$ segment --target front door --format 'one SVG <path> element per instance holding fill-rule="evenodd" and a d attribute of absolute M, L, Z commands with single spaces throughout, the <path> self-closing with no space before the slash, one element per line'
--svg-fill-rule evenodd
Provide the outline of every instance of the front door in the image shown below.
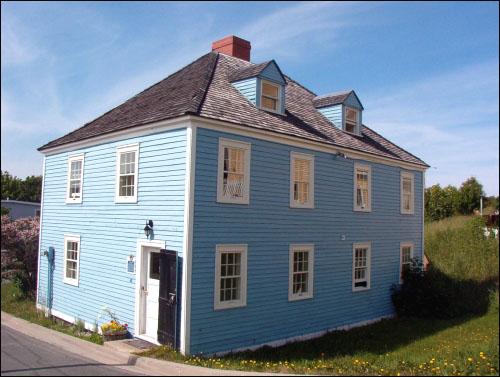
<path fill-rule="evenodd" d="M 145 335 L 153 340 L 157 340 L 158 319 L 159 305 L 160 262 L 160 256 L 159 249 L 151 248 L 147 248 L 148 253 L 145 253 L 145 258 L 147 261 L 145 296 Z"/>
<path fill-rule="evenodd" d="M 158 339 L 157 337 L 159 343 L 169 345 L 175 348 L 175 331 L 177 304 L 177 255 L 175 251 L 162 249 L 159 256 L 160 257 L 159 266 L 159 304 Z"/>

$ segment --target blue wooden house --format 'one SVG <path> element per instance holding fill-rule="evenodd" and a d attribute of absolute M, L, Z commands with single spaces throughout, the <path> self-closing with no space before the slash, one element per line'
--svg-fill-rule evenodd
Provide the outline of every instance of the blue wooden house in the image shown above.
<path fill-rule="evenodd" d="M 401 280 L 401 272 L 412 258 L 423 257 L 423 201 L 424 173 L 428 165 L 362 123 L 363 105 L 353 90 L 319 96 L 284 74 L 274 60 L 259 64 L 250 63 L 250 42 L 231 36 L 214 43 L 210 52 L 89 123 L 39 148 L 44 155 L 41 232 L 37 305 L 66 321 L 84 320 L 88 329 L 104 322 L 103 308 L 111 308 L 122 322 L 128 323 L 131 335 L 157 343 L 171 344 L 185 354 L 228 352 L 318 336 L 331 329 L 359 326 L 394 314 L 389 289 Z"/>

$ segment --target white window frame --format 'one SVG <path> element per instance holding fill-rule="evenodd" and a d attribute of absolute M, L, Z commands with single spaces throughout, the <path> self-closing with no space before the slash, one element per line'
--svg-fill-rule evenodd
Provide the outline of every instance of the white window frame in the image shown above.
<path fill-rule="evenodd" d="M 289 292 L 288 297 L 289 301 L 293 301 L 313 298 L 314 286 L 313 288 L 314 276 L 314 244 L 291 244 L 289 252 Z M 294 273 L 293 269 L 294 259 L 294 252 L 301 252 L 306 250 L 308 253 L 308 292 L 304 294 L 302 293 L 293 294 L 293 277 Z"/>
<path fill-rule="evenodd" d="M 359 135 L 360 112 L 360 110 L 354 107 L 344 105 L 344 107 L 343 130 L 348 133 L 352 134 Z M 347 110 L 349 109 L 354 110 L 356 113 L 356 123 L 354 132 L 351 132 L 347 130 Z"/>
<path fill-rule="evenodd" d="M 354 166 L 353 183 L 354 187 L 353 194 L 353 210 L 361 212 L 371 212 L 372 208 L 372 173 L 371 166 L 363 164 L 355 163 Z M 363 207 L 357 205 L 357 174 L 358 170 L 366 170 L 368 174 L 368 206 Z"/>
<path fill-rule="evenodd" d="M 352 291 L 355 292 L 369 290 L 371 285 L 371 242 L 365 242 L 361 243 L 353 243 L 352 254 Z M 357 248 L 367 248 L 366 264 L 367 263 L 366 267 L 367 271 L 366 275 L 367 287 L 355 287 L 355 252 Z"/>
<path fill-rule="evenodd" d="M 412 173 L 403 171 L 401 172 L 400 181 L 400 206 L 401 214 L 414 214 L 415 204 L 415 178 L 414 173 Z M 410 209 L 408 210 L 404 208 L 404 199 L 403 182 L 405 178 L 407 178 L 411 179 L 411 186 Z"/>
<path fill-rule="evenodd" d="M 248 248 L 246 244 L 222 244 L 220 245 L 216 245 L 215 268 L 214 301 L 214 310 L 219 310 L 244 307 L 246 306 L 247 288 L 247 252 Z M 238 300 L 226 301 L 220 302 L 221 260 L 221 254 L 224 252 L 241 253 L 240 282 L 240 299 Z"/>
<path fill-rule="evenodd" d="M 79 274 L 80 266 L 81 244 L 81 240 L 79 235 L 64 235 L 64 244 L 63 267 L 63 282 L 67 284 L 75 286 L 79 286 Z M 67 258 L 67 242 L 74 242 L 78 243 L 78 248 L 77 259 L 71 261 L 76 261 L 77 265 L 76 272 L 76 279 L 69 278 L 66 276 L 67 264 L 66 266 Z"/>
<path fill-rule="evenodd" d="M 409 247 L 411 248 L 410 255 L 410 259 L 414 258 L 414 243 L 410 241 L 405 241 L 400 243 L 400 257 L 399 280 L 399 284 L 403 283 L 402 275 L 403 269 L 403 248 L 405 247 Z"/>
<path fill-rule="evenodd" d="M 137 203 L 138 191 L 138 181 L 139 159 L 139 144 L 134 144 L 116 147 L 116 166 L 115 189 L 115 203 Z M 120 196 L 120 154 L 128 152 L 135 152 L 135 156 L 134 183 L 134 196 Z"/>
<path fill-rule="evenodd" d="M 68 165 L 67 182 L 66 197 L 65 202 L 68 204 L 77 204 L 82 203 L 83 193 L 83 188 L 84 166 L 84 154 L 80 154 L 78 155 L 68 156 Z M 76 161 L 81 161 L 81 165 L 80 186 L 80 196 L 73 198 L 69 196 L 71 183 L 71 164 Z"/>
<path fill-rule="evenodd" d="M 217 192 L 217 202 L 221 203 L 242 204 L 247 205 L 249 204 L 250 190 L 250 174 L 251 152 L 251 145 L 250 143 L 223 138 L 219 138 L 218 165 Z M 244 175 L 243 196 L 240 198 L 230 198 L 225 196 L 223 191 L 224 185 L 223 181 L 224 177 L 224 147 L 243 149 L 245 152 L 245 157 L 244 161 L 245 165 L 244 170 Z"/>
<path fill-rule="evenodd" d="M 314 185 L 315 177 L 314 173 L 315 169 L 314 164 L 314 155 L 307 154 L 295 152 L 290 152 L 290 208 L 314 208 Z M 295 162 L 297 159 L 310 161 L 309 184 L 309 195 L 307 203 L 301 203 L 294 200 L 294 178 Z"/>
<path fill-rule="evenodd" d="M 260 104 L 260 108 L 266 111 L 273 112 L 273 113 L 282 114 L 281 109 L 282 85 L 273 82 L 268 80 L 262 79 L 260 81 L 260 95 L 259 100 Z M 276 87 L 278 90 L 278 94 L 277 98 L 266 95 L 263 94 L 263 85 L 264 83 Z M 263 98 L 263 96 L 274 99 L 277 101 L 277 110 L 269 108 L 263 106 L 262 96 Z"/>

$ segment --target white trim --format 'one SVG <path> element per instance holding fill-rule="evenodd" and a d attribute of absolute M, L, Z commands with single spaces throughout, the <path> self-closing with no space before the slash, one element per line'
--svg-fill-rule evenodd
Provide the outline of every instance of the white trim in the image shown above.
<path fill-rule="evenodd" d="M 160 240 L 156 240 L 138 239 L 136 249 L 136 265 L 135 288 L 134 318 L 134 336 L 139 337 L 140 317 L 140 311 L 141 295 L 140 297 L 141 285 L 142 261 L 143 247 L 160 248 L 158 249 L 166 248 L 166 241 Z"/>
<path fill-rule="evenodd" d="M 422 172 L 422 202 L 420 207 L 422 212 L 422 220 L 421 224 L 422 228 L 420 234 L 421 232 L 421 259 L 420 259 L 422 263 L 424 262 L 425 250 L 424 240 L 425 234 L 425 172 Z"/>
<path fill-rule="evenodd" d="M 83 152 L 82 154 L 74 155 L 68 157 L 68 168 L 67 179 L 66 198 L 65 200 L 66 204 L 78 204 L 82 203 L 83 193 L 83 189 L 84 167 L 85 155 Z M 69 197 L 71 178 L 70 180 L 71 172 L 71 163 L 74 161 L 81 161 L 81 165 L 80 186 L 80 196 L 76 198 L 71 198 Z"/>
<path fill-rule="evenodd" d="M 246 307 L 247 285 L 247 251 L 248 249 L 246 244 L 220 244 L 216 245 L 215 262 L 214 303 L 214 310 L 218 310 L 235 308 Z M 220 302 L 220 288 L 221 270 L 220 272 L 221 254 L 224 252 L 241 253 L 240 280 L 240 299 L 226 302 Z"/>
<path fill-rule="evenodd" d="M 400 210 L 401 214 L 410 214 L 410 215 L 414 214 L 415 204 L 415 189 L 414 191 L 415 183 L 415 177 L 413 173 L 405 171 L 401 171 L 400 176 Z M 404 209 L 403 205 L 404 201 L 403 194 L 404 193 L 403 188 L 403 182 L 404 178 L 408 178 L 411 179 L 411 190 L 410 209 L 408 210 Z"/>
<path fill-rule="evenodd" d="M 353 211 L 360 212 L 372 212 L 372 173 L 371 166 L 363 164 L 356 163 L 354 164 L 353 185 Z M 368 173 L 368 205 L 364 208 L 357 205 L 357 170 L 366 170 Z"/>
<path fill-rule="evenodd" d="M 51 310 L 51 315 L 67 322 L 73 324 L 79 319 L 83 321 L 81 318 L 75 317 L 61 312 L 57 310 Z M 85 328 L 88 330 L 93 332 L 95 329 L 96 323 L 90 323 L 86 321 L 84 321 Z M 46 308 L 42 305 L 37 303 L 36 308 L 40 310 L 46 310 Z M 101 330 L 99 325 L 97 323 L 97 331 L 100 335 L 101 334 Z"/>
<path fill-rule="evenodd" d="M 394 318 L 397 316 L 394 314 L 389 314 L 372 319 L 358 322 L 351 324 L 333 327 L 327 329 L 312 333 L 301 335 L 264 343 L 248 347 L 243 347 L 215 353 L 204 355 L 205 356 L 215 356 L 213 355 L 221 356 L 226 355 L 230 353 L 235 353 L 242 352 L 247 350 L 252 351 L 256 350 L 265 346 L 273 347 L 278 347 L 289 343 L 296 342 L 305 341 L 317 338 L 322 336 L 330 332 L 335 331 L 344 331 L 372 324 L 380 321 L 386 319 Z"/>
<path fill-rule="evenodd" d="M 402 276 L 402 255 L 403 247 L 410 247 L 411 249 L 410 254 L 410 258 L 413 258 L 414 256 L 414 243 L 411 241 L 402 241 L 404 242 L 400 242 L 400 250 L 399 277 L 399 284 L 401 284 L 403 283 Z"/>
<path fill-rule="evenodd" d="M 251 153 L 251 143 L 233 140 L 221 137 L 219 138 L 218 157 L 217 189 L 217 202 L 221 203 L 242 204 L 246 205 L 249 204 L 250 196 L 250 175 Z M 244 171 L 243 194 L 243 198 L 229 198 L 224 196 L 223 191 L 224 158 L 224 147 L 240 149 L 244 151 L 245 158 L 244 159 Z"/>
<path fill-rule="evenodd" d="M 281 108 L 282 110 L 282 84 L 279 84 L 269 80 L 268 79 L 260 78 L 260 87 L 259 104 L 259 108 L 265 111 L 266 111 L 282 115 Z M 263 95 L 263 85 L 264 83 L 268 84 L 277 88 L 278 90 L 278 94 L 277 98 L 275 98 L 265 95 Z M 276 110 L 262 106 L 262 97 L 264 96 L 268 98 L 276 99 L 277 103 L 277 108 Z"/>
<path fill-rule="evenodd" d="M 314 184 L 315 180 L 315 176 L 314 155 L 295 152 L 291 151 L 290 154 L 290 208 L 308 208 L 312 209 L 315 205 L 315 201 L 314 197 L 315 189 Z M 310 161 L 309 184 L 309 194 L 308 201 L 302 204 L 294 200 L 294 174 L 295 160 L 297 159 Z"/>
<path fill-rule="evenodd" d="M 81 252 L 81 239 L 80 235 L 76 235 L 64 234 L 64 246 L 63 251 L 64 249 L 63 262 L 63 281 L 64 283 L 78 287 L 79 285 L 80 258 Z M 75 279 L 66 277 L 67 259 L 67 242 L 76 242 L 78 245 L 77 256 L 76 263 L 77 261 L 76 277 Z"/>
<path fill-rule="evenodd" d="M 36 303 L 39 304 L 39 294 L 40 276 L 40 272 L 42 248 L 42 234 L 43 214 L 44 194 L 45 178 L 46 162 L 46 158 L 44 155 L 43 162 L 42 182 L 41 195 L 40 213 L 39 224 L 39 235 L 38 258 L 38 265 L 37 282 L 36 299 Z"/>
<path fill-rule="evenodd" d="M 322 142 L 304 139 L 297 137 L 242 125 L 235 124 L 230 122 L 217 120 L 193 115 L 189 115 L 164 121 L 156 122 L 141 126 L 136 126 L 126 130 L 118 131 L 84 140 L 66 144 L 41 151 L 44 155 L 51 155 L 66 151 L 76 150 L 85 147 L 93 146 L 114 141 L 129 139 L 135 137 L 158 133 L 188 127 L 184 121 L 191 121 L 199 127 L 216 130 L 223 132 L 231 132 L 238 135 L 253 137 L 259 139 L 308 149 L 333 154 L 341 152 L 349 158 L 359 159 L 391 166 L 395 166 L 407 169 L 419 171 L 426 171 L 428 167 L 419 164 L 401 161 L 386 157 L 374 155 L 370 153 L 332 145 Z"/>
<path fill-rule="evenodd" d="M 115 203 L 137 203 L 139 184 L 138 186 L 139 156 L 139 151 L 140 147 L 139 143 L 133 143 L 135 144 L 130 144 L 116 147 L 116 164 L 115 187 Z M 130 152 L 135 152 L 134 171 L 134 196 L 119 196 L 120 168 L 120 155 L 123 153 L 127 153 Z"/>
<path fill-rule="evenodd" d="M 291 244 L 289 250 L 289 284 L 288 301 L 294 301 L 313 298 L 314 292 L 313 288 L 314 276 L 314 244 Z M 294 252 L 307 251 L 308 253 L 308 290 L 306 294 L 293 294 L 293 270 Z"/>
<path fill-rule="evenodd" d="M 179 348 L 182 355 L 189 355 L 190 351 L 190 335 L 191 293 L 192 255 L 193 230 L 194 208 L 195 180 L 196 154 L 196 147 L 197 127 L 190 124 L 186 131 L 187 135 L 186 160 L 185 187 L 185 193 L 183 235 L 183 255 L 181 305 L 181 316 Z"/>
<path fill-rule="evenodd" d="M 369 290 L 371 285 L 371 242 L 362 242 L 358 243 L 353 243 L 352 252 L 352 291 L 355 292 Z M 367 287 L 355 287 L 355 250 L 358 248 L 367 248 L 366 265 L 366 275 Z"/>

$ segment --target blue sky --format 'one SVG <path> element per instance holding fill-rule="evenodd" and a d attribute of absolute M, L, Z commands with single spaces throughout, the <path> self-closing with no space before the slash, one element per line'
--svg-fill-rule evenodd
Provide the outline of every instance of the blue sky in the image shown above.
<path fill-rule="evenodd" d="M 488 195 L 499 195 L 499 9 L 498 2 L 353 3 L 347 2 L 294 2 L 148 3 L 78 2 L 30 3 L 1 2 L 1 168 L 21 177 L 42 172 L 42 155 L 36 151 L 37 147 L 78 127 L 209 51 L 211 42 L 230 34 L 235 34 L 251 41 L 253 62 L 275 59 L 283 71 L 318 94 L 350 88 L 355 89 L 364 106 L 364 123 L 432 165 L 426 176 L 427 186 L 437 183 L 458 185 L 472 174 L 482 182 Z"/>

